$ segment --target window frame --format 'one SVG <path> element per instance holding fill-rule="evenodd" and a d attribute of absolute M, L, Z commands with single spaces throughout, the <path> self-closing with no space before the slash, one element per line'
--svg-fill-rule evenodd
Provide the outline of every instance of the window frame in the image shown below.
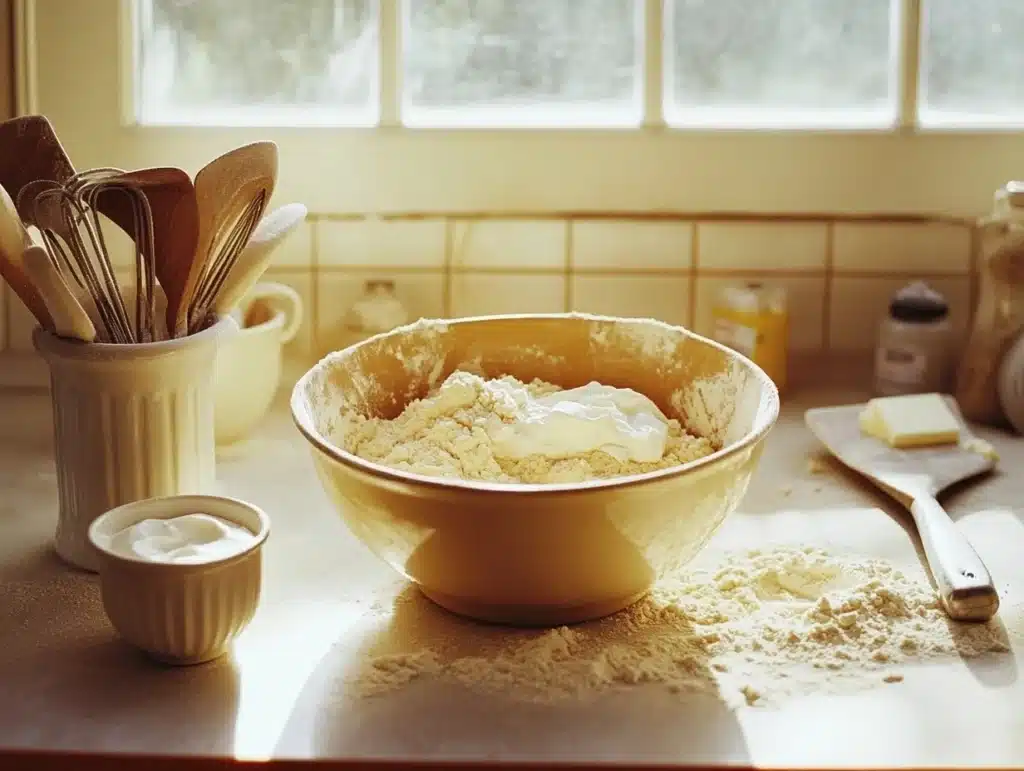
<path fill-rule="evenodd" d="M 920 109 L 924 87 L 921 57 L 925 54 L 921 34 L 925 20 L 924 0 L 892 0 L 892 47 L 890 64 L 893 114 L 853 109 L 833 112 L 783 111 L 761 114 L 751 111 L 745 119 L 727 116 L 727 112 L 709 109 L 705 117 L 668 119 L 672 112 L 672 47 L 665 44 L 665 31 L 671 28 L 674 0 L 638 0 L 637 29 L 639 44 L 637 67 L 640 84 L 640 115 L 590 123 L 567 115 L 564 122 L 535 116 L 521 121 L 467 120 L 448 123 L 432 120 L 403 120 L 407 107 L 402 88 L 402 60 L 404 56 L 409 0 L 376 0 L 378 58 L 369 87 L 378 97 L 366 110 L 351 112 L 359 118 L 350 122 L 336 121 L 326 112 L 309 116 L 289 115 L 288 126 L 341 130 L 396 129 L 415 131 L 631 131 L 653 129 L 688 132 L 717 131 L 761 132 L 768 131 L 877 133 L 890 131 L 939 132 L 1024 131 L 1024 119 L 968 116 L 961 119 L 930 114 Z M 140 41 L 137 32 L 140 0 L 120 0 L 119 69 L 121 84 L 121 125 L 143 128 L 282 128 L 284 124 L 266 119 L 255 113 L 242 113 L 219 122 L 197 123 L 183 119 L 141 122 L 138 107 Z M 484 113 L 488 110 L 472 108 L 466 112 Z"/>
<path fill-rule="evenodd" d="M 48 113 L 82 165 L 140 166 L 171 162 L 193 171 L 232 143 L 270 137 L 280 145 L 284 170 L 277 196 L 306 202 L 313 211 L 363 213 L 585 211 L 757 211 L 916 212 L 979 213 L 987 208 L 992 192 L 1023 159 L 1017 127 L 924 127 L 917 125 L 919 26 L 922 0 L 900 0 L 897 119 L 890 128 L 756 127 L 676 127 L 665 124 L 662 74 L 667 55 L 662 44 L 663 0 L 644 0 L 643 125 L 633 129 L 410 128 L 400 123 L 399 0 L 379 0 L 380 123 L 373 127 L 219 127 L 139 125 L 134 119 L 134 30 L 132 0 L 97 0 L 69 6 L 61 0 L 15 0 L 19 110 Z M 77 92 L 92 87 L 97 104 L 86 108 Z M 109 93 L 93 84 L 114 80 L 119 84 Z M 63 60 L 77 62 L 73 71 L 61 69 Z"/>

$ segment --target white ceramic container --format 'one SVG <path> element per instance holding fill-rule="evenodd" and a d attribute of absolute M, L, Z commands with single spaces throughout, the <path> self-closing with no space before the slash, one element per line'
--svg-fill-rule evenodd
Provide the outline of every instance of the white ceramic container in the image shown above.
<path fill-rule="evenodd" d="M 269 534 L 270 520 L 262 510 L 246 502 L 226 497 L 190 495 L 148 499 L 127 504 L 100 515 L 90 526 L 88 536 L 98 556 L 101 592 L 105 613 L 122 638 L 162 662 L 177 665 L 199 664 L 221 656 L 250 622 L 258 606 L 262 580 L 262 548 Z M 112 535 L 145 519 L 166 519 L 197 512 L 209 514 L 241 526 L 253 533 L 254 541 L 238 554 L 197 564 L 160 563 L 127 556 L 108 547 Z"/>
<path fill-rule="evenodd" d="M 218 340 L 238 325 L 226 316 L 207 329 L 187 337 L 145 344 L 90 344 L 60 338 L 39 327 L 34 331 L 33 343 L 49 366 L 54 425 L 59 508 L 55 545 L 58 555 L 69 563 L 95 573 L 98 557 L 87 536 L 89 526 L 98 515 L 123 504 L 156 496 L 213 492 L 215 476 L 213 369 Z"/>
<path fill-rule="evenodd" d="M 258 316 L 262 320 L 222 339 L 218 348 L 215 369 L 215 434 L 217 445 L 229 445 L 245 438 L 263 419 L 271 405 L 279 387 L 282 369 L 284 346 L 295 337 L 303 319 L 303 304 L 300 296 L 289 286 L 271 282 L 256 284 L 239 307 L 243 320 L 257 304 L 264 306 Z"/>

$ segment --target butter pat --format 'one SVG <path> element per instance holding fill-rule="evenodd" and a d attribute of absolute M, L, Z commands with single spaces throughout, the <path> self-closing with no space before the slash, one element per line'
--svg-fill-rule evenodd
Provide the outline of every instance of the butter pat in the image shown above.
<path fill-rule="evenodd" d="M 936 393 L 929 393 L 877 398 L 870 400 L 859 416 L 859 425 L 863 433 L 886 442 L 894 448 L 906 448 L 958 443 L 960 438 L 960 423 L 947 405 L 942 396 Z"/>

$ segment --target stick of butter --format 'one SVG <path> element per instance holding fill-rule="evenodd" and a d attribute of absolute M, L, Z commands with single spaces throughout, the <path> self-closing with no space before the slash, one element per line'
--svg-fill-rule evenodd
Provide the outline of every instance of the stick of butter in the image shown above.
<path fill-rule="evenodd" d="M 960 424 L 942 396 L 936 393 L 927 393 L 877 398 L 870 400 L 859 416 L 859 425 L 863 433 L 886 442 L 894 448 L 905 448 L 958 443 L 960 438 Z"/>

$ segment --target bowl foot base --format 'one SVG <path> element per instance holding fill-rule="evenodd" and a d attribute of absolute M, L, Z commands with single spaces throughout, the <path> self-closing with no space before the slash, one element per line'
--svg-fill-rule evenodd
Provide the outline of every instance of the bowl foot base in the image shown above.
<path fill-rule="evenodd" d="M 551 627 L 592 621 L 618 612 L 635 603 L 648 593 L 649 587 L 622 597 L 588 604 L 565 606 L 506 605 L 486 603 L 437 592 L 418 586 L 421 593 L 434 603 L 455 614 L 484 622 L 512 626 L 537 627 Z"/>
<path fill-rule="evenodd" d="M 158 663 L 170 666 L 192 666 L 207 663 L 219 658 L 227 652 L 227 648 L 223 648 L 216 651 L 194 656 L 179 657 L 148 651 L 144 651 L 148 656 Z"/>

